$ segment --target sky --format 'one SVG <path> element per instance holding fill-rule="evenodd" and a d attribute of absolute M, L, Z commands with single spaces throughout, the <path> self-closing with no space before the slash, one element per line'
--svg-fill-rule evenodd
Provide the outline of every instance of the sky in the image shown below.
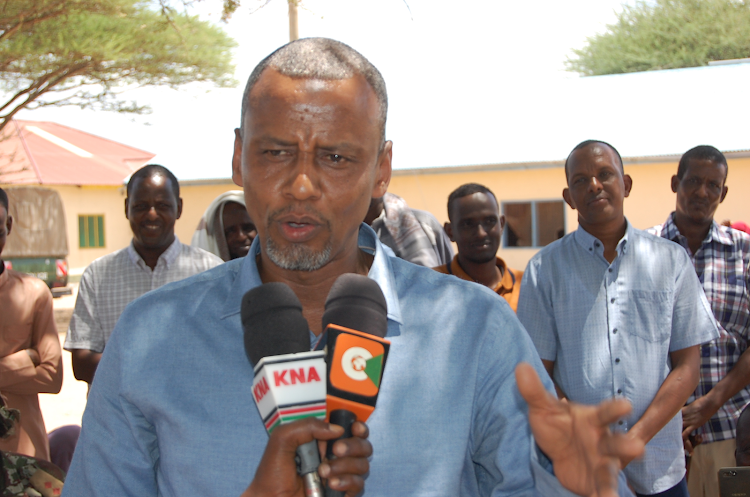
<path fill-rule="evenodd" d="M 337 39 L 360 51 L 381 71 L 387 84 L 389 99 L 387 138 L 394 141 L 394 169 L 460 165 L 481 162 L 504 162 L 545 158 L 528 153 L 534 142 L 527 139 L 534 131 L 534 118 L 545 120 L 533 103 L 579 76 L 564 70 L 564 62 L 574 48 L 582 48 L 587 38 L 605 30 L 621 7 L 621 0 L 466 0 L 462 2 L 437 0 L 303 0 L 299 12 L 299 37 L 322 36 Z M 191 85 L 176 90 L 165 88 L 142 88 L 124 93 L 125 97 L 153 107 L 152 114 L 137 116 L 68 108 L 46 108 L 18 113 L 17 119 L 57 122 L 157 154 L 154 160 L 171 169 L 182 180 L 230 177 L 234 130 L 239 124 L 241 96 L 245 81 L 258 61 L 288 41 L 287 2 L 280 0 L 245 0 L 229 23 L 221 26 L 239 43 L 234 53 L 236 88 L 219 90 L 208 85 Z M 220 0 L 204 0 L 198 4 L 200 14 L 219 23 Z M 550 154 L 563 156 L 574 144 L 566 142 L 552 148 Z M 514 126 L 514 116 L 526 114 L 522 127 Z"/>

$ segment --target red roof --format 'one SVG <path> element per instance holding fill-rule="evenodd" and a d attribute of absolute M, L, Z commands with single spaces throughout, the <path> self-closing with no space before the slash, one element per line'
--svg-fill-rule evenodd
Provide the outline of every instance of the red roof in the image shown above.
<path fill-rule="evenodd" d="M 52 122 L 42 122 L 13 120 L 4 130 L 4 137 L 0 139 L 0 183 L 7 184 L 86 185 L 121 185 L 128 176 L 154 157 L 154 154 Z"/>

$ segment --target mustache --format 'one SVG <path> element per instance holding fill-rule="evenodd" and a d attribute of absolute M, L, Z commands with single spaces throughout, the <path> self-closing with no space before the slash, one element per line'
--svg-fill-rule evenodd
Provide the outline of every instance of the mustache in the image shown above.
<path fill-rule="evenodd" d="M 329 219 L 319 211 L 315 209 L 311 206 L 306 204 L 307 205 L 290 205 L 270 212 L 267 217 L 267 224 L 269 225 L 275 222 L 280 218 L 289 214 L 293 214 L 298 215 L 303 214 L 303 217 L 309 216 L 329 230 L 331 229 L 331 220 Z"/>

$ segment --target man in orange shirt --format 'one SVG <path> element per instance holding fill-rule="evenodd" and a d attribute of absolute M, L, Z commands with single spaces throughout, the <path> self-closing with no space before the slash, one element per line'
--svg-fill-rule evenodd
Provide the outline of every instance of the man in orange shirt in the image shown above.
<path fill-rule="evenodd" d="M 52 295 L 45 283 L 39 279 L 7 269 L 0 258 L 0 300 L 1 304 L 0 325 L 0 389 L 7 400 L 6 406 L 20 410 L 21 420 L 15 435 L 0 442 L 0 450 L 21 454 L 49 460 L 49 449 L 47 435 L 38 400 L 38 393 L 58 393 L 62 385 L 61 349 L 53 315 Z M 5 245 L 6 239 L 12 228 L 12 219 L 8 212 L 8 198 L 6 193 L 0 188 L 0 255 Z"/>
<path fill-rule="evenodd" d="M 444 228 L 450 239 L 457 244 L 458 253 L 449 264 L 435 267 L 436 271 L 446 274 L 452 274 L 465 280 L 477 282 L 491 289 L 506 300 L 515 312 L 517 306 L 523 272 L 509 268 L 503 260 L 496 255 L 499 248 L 506 217 L 499 215 L 499 208 L 495 195 L 487 188 L 479 184 L 469 183 L 459 187 L 450 194 L 448 201 L 448 214 L 450 222 L 444 224 Z"/>

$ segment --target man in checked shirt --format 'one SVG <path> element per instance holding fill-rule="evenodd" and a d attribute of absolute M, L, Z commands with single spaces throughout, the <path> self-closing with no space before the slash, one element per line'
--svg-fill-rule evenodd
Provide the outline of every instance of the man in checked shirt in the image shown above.
<path fill-rule="evenodd" d="M 672 191 L 676 193 L 676 210 L 671 213 L 664 224 L 651 228 L 650 232 L 680 244 L 689 254 L 719 326 L 720 337 L 701 346 L 700 384 L 683 409 L 683 437 L 686 449 L 692 455 L 688 479 L 688 489 L 691 497 L 719 497 L 717 472 L 722 467 L 734 466 L 735 434 L 737 420 L 744 407 L 750 403 L 750 353 L 746 353 L 749 338 L 750 312 L 748 295 L 750 254 L 750 235 L 721 225 L 714 220 L 714 213 L 729 191 L 726 182 L 728 171 L 726 157 L 713 146 L 698 146 L 685 153 L 680 160 L 677 173 L 671 180 Z"/>

